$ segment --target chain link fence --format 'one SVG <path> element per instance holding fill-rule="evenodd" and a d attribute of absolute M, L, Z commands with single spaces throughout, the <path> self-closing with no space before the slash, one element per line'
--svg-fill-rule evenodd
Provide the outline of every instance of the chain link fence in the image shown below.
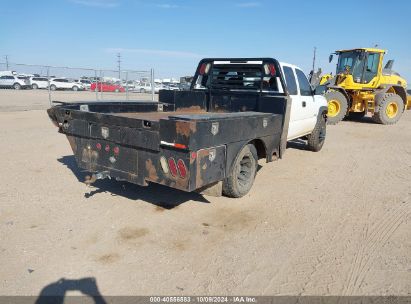
<path fill-rule="evenodd" d="M 36 94 L 48 99 L 50 104 L 54 101 L 69 102 L 80 101 L 139 100 L 156 99 L 155 91 L 150 88 L 155 88 L 154 77 L 154 70 L 145 71 L 131 70 L 111 70 L 107 69 L 66 67 L 27 64 L 23 63 L 8 63 L 0 62 L 0 88 L 7 89 L 22 90 L 24 89 L 33 90 L 33 95 Z"/>

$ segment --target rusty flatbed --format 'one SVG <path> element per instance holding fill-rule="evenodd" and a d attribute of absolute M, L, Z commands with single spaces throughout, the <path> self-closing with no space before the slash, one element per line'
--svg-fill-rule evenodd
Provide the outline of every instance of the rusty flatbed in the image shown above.
<path fill-rule="evenodd" d="M 271 58 L 263 58 L 258 60 L 254 59 L 243 65 L 247 60 L 237 60 L 226 67 L 247 75 L 255 74 L 252 79 L 247 77 L 242 80 L 231 77 L 221 82 L 222 72 L 215 73 L 210 70 L 208 75 L 198 75 L 204 73 L 203 66 L 212 60 L 207 58 L 199 64 L 195 79 L 203 79 L 199 82 L 200 89 L 194 89 L 194 83 L 189 91 L 160 91 L 159 102 L 147 101 L 117 101 L 62 103 L 48 109 L 49 116 L 62 133 L 67 136 L 79 167 L 93 173 L 94 179 L 109 177 L 144 186 L 150 182 L 157 183 L 185 191 L 202 191 L 222 182 L 233 174 L 233 168 L 240 152 L 252 145 L 259 157 L 264 157 L 268 162 L 281 157 L 286 147 L 290 107 L 290 99 L 286 91 L 262 92 L 262 86 L 254 87 L 265 78 L 270 77 L 281 83 L 282 88 L 286 87 L 278 61 Z M 206 77 L 214 77 L 211 86 Z M 271 65 L 271 70 L 264 69 L 264 65 Z"/>

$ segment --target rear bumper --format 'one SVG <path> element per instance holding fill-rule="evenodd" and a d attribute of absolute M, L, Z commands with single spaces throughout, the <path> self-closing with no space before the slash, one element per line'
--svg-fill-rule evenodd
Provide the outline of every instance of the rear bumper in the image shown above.
<path fill-rule="evenodd" d="M 103 172 L 108 176 L 117 180 L 124 180 L 142 186 L 147 186 L 148 182 L 156 183 L 189 192 L 193 191 L 215 182 L 222 180 L 225 176 L 226 150 L 225 146 L 216 147 L 195 151 L 177 150 L 166 147 L 160 148 L 160 152 L 139 149 L 122 146 L 115 143 L 98 139 L 90 139 L 66 135 L 69 141 L 79 167 L 93 173 Z M 161 156 L 168 162 L 171 158 L 177 163 L 180 159 L 184 163 L 186 170 L 186 174 L 183 178 L 178 167 L 177 174 L 173 175 L 167 164 L 167 170 L 163 170 L 160 160 Z M 114 151 L 115 148 L 119 150 L 116 154 Z"/>

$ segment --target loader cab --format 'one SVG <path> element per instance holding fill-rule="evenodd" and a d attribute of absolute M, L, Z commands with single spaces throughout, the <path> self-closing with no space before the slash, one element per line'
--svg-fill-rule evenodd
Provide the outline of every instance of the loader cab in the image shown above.
<path fill-rule="evenodd" d="M 380 50 L 368 49 L 355 49 L 351 50 L 337 51 L 338 59 L 336 71 L 336 75 L 351 75 L 354 84 L 368 84 L 370 88 L 377 86 L 378 80 L 381 73 L 382 66 L 382 62 L 384 51 Z M 332 58 L 330 55 L 330 59 Z"/>

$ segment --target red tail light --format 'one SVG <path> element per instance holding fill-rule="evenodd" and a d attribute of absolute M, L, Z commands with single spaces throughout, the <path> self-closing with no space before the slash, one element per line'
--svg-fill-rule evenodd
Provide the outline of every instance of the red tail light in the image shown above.
<path fill-rule="evenodd" d="M 114 147 L 113 150 L 114 154 L 118 155 L 120 150 L 119 147 Z"/>
<path fill-rule="evenodd" d="M 185 164 L 183 160 L 179 159 L 177 163 L 177 165 L 180 177 L 183 178 L 185 178 L 187 174 L 187 170 Z"/>
<path fill-rule="evenodd" d="M 210 67 L 210 63 L 206 64 L 204 63 L 200 66 L 199 73 L 201 75 L 208 74 Z"/>
<path fill-rule="evenodd" d="M 273 77 L 276 73 L 276 72 L 274 64 L 269 64 L 269 67 L 270 73 Z"/>
<path fill-rule="evenodd" d="M 183 144 L 181 144 L 175 143 L 174 146 L 175 148 L 182 149 L 187 149 L 187 146 Z"/>
<path fill-rule="evenodd" d="M 96 146 L 97 149 L 100 150 L 101 150 L 102 147 L 100 143 L 97 143 Z"/>
<path fill-rule="evenodd" d="M 199 74 L 202 75 L 205 73 L 206 68 L 206 64 L 204 62 L 200 67 Z"/>
<path fill-rule="evenodd" d="M 169 168 L 172 175 L 172 176 L 176 176 L 177 174 L 177 166 L 175 162 L 174 158 L 169 158 L 168 161 Z"/>

